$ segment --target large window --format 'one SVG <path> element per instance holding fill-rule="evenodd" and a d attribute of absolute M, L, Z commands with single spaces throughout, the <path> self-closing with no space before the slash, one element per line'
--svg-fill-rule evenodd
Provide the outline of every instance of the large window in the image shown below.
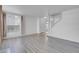
<path fill-rule="evenodd" d="M 50 19 L 50 32 L 52 32 L 54 26 L 62 20 L 62 14 L 61 13 L 57 13 L 53 15 L 51 15 L 49 21 Z"/>
<path fill-rule="evenodd" d="M 21 35 L 21 16 L 14 14 L 7 13 L 6 16 L 6 35 L 9 37 Z"/>
<path fill-rule="evenodd" d="M 48 32 L 49 30 L 49 21 L 48 17 L 44 17 L 40 18 L 40 24 L 39 22 L 40 26 L 40 32 Z"/>
<path fill-rule="evenodd" d="M 52 32 L 54 26 L 59 22 L 60 22 L 62 17 L 60 16 L 62 16 L 61 13 L 55 13 L 57 14 L 49 15 L 46 17 L 44 17 L 40 18 L 40 32 L 48 32 L 46 33 L 51 32 Z"/>

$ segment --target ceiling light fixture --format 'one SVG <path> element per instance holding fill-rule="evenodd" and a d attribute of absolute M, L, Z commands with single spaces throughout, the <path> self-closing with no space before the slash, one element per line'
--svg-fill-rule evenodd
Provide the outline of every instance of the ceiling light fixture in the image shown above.
<path fill-rule="evenodd" d="M 43 17 L 46 19 L 48 17 Z"/>

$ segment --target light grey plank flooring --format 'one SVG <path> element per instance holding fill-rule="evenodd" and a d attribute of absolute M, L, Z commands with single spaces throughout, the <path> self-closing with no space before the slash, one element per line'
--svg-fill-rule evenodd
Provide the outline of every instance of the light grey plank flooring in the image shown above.
<path fill-rule="evenodd" d="M 61 39 L 48 36 L 46 37 L 42 35 L 32 35 L 30 36 L 26 36 L 12 39 L 5 39 L 3 42 L 2 46 L 0 48 L 0 52 L 3 53 L 79 53 L 79 43 L 74 42 L 66 40 Z"/>
<path fill-rule="evenodd" d="M 49 46 L 48 50 L 49 52 L 53 52 L 66 53 L 79 53 L 79 43 L 66 40 L 52 37 L 48 36 L 49 37 L 48 42 L 48 48 Z M 53 51 L 53 49 L 54 49 L 54 50 Z"/>

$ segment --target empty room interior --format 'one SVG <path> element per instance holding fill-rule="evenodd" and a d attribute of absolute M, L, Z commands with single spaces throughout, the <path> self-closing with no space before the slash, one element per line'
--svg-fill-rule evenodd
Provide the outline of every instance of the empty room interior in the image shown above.
<path fill-rule="evenodd" d="M 0 53 L 79 53 L 79 5 L 0 5 Z"/>

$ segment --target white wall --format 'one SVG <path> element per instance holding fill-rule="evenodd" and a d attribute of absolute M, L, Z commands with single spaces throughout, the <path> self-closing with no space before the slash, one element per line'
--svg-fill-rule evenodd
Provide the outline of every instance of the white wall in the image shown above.
<path fill-rule="evenodd" d="M 37 27 L 39 26 L 37 21 L 40 20 L 36 17 L 30 16 L 25 16 L 23 17 L 22 26 L 22 33 L 25 35 L 36 33 L 39 31 Z"/>
<path fill-rule="evenodd" d="M 79 8 L 75 9 L 67 11 L 62 12 L 62 20 L 52 28 L 52 32 L 48 34 L 48 35 L 60 38 L 73 41 L 78 42 L 79 42 Z"/>

